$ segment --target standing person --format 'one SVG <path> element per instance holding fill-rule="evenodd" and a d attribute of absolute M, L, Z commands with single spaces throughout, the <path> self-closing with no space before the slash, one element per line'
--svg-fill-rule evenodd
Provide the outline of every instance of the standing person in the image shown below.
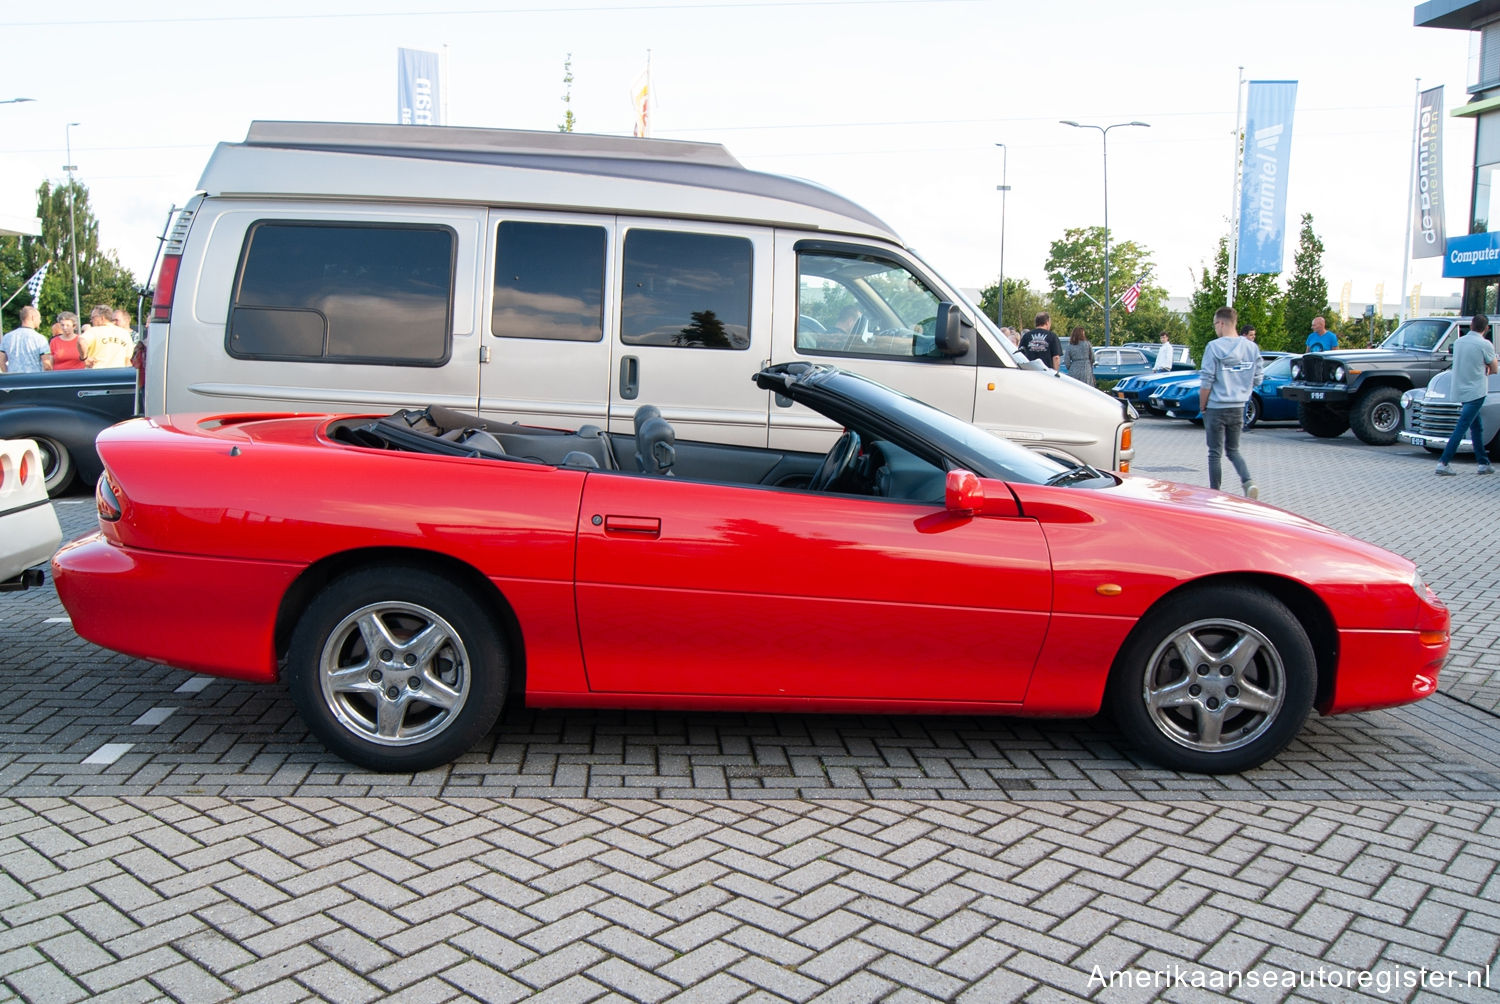
<path fill-rule="evenodd" d="M 1035 315 L 1033 328 L 1023 333 L 1020 344 L 1020 350 L 1029 359 L 1040 360 L 1054 370 L 1058 370 L 1061 360 L 1061 344 L 1059 338 L 1051 330 L 1051 320 L 1049 312 L 1040 312 Z"/>
<path fill-rule="evenodd" d="M 1253 343 L 1257 343 L 1258 339 L 1256 328 L 1250 324 L 1241 325 L 1240 332 L 1240 336 Z"/>
<path fill-rule="evenodd" d="M 1318 316 L 1311 321 L 1312 330 L 1306 338 L 1305 347 L 1307 352 L 1327 352 L 1336 349 L 1338 344 L 1337 336 L 1334 332 L 1326 330 L 1326 322 L 1324 317 Z"/>
<path fill-rule="evenodd" d="M 21 373 L 36 373 L 53 369 L 53 361 L 47 338 L 35 330 L 41 322 L 40 312 L 31 304 L 20 308 L 20 326 L 5 334 L 0 340 L 0 372 Z"/>
<path fill-rule="evenodd" d="M 129 366 L 131 354 L 134 347 L 130 333 L 115 326 L 114 322 L 115 310 L 107 305 L 100 305 L 93 308 L 90 317 L 91 326 L 89 330 L 90 339 L 85 358 L 85 367 L 90 368 L 119 368 Z"/>
<path fill-rule="evenodd" d="M 1233 308 L 1224 307 L 1215 312 L 1214 326 L 1217 337 L 1204 349 L 1199 397 L 1207 439 L 1210 486 L 1217 490 L 1221 484 L 1221 455 L 1226 455 L 1241 479 L 1245 496 L 1253 499 L 1259 498 L 1259 491 L 1239 450 L 1239 444 L 1244 418 L 1244 407 L 1253 390 L 1263 380 L 1263 364 L 1257 346 L 1241 337 L 1236 329 L 1237 313 Z"/>
<path fill-rule="evenodd" d="M 130 313 L 123 309 L 116 309 L 114 316 L 114 324 L 126 332 L 133 342 L 135 339 L 135 333 L 132 327 L 132 319 Z"/>
<path fill-rule="evenodd" d="M 1158 352 L 1153 369 L 1154 373 L 1168 371 L 1173 369 L 1175 349 L 1171 342 L 1168 332 L 1162 331 L 1159 336 L 1161 347 Z"/>
<path fill-rule="evenodd" d="M 1085 334 L 1085 330 L 1081 325 L 1072 329 L 1068 344 L 1063 354 L 1067 375 L 1091 386 L 1094 382 L 1093 367 L 1095 359 L 1093 347 Z"/>
<path fill-rule="evenodd" d="M 1442 452 L 1435 474 L 1449 476 L 1456 474 L 1449 465 L 1465 433 L 1469 433 L 1478 465 L 1476 474 L 1491 474 L 1493 470 L 1485 448 L 1485 437 L 1481 417 L 1488 389 L 1487 375 L 1498 372 L 1496 351 L 1485 335 L 1489 328 L 1488 317 L 1478 313 L 1472 319 L 1469 330 L 1455 342 L 1452 355 L 1452 396 L 1462 404 L 1456 426 Z"/>
<path fill-rule="evenodd" d="M 53 368 L 57 370 L 75 370 L 85 368 L 85 361 L 87 353 L 87 344 L 75 329 L 72 321 L 59 319 L 53 326 L 53 335 L 50 341 L 50 347 L 53 358 Z"/>

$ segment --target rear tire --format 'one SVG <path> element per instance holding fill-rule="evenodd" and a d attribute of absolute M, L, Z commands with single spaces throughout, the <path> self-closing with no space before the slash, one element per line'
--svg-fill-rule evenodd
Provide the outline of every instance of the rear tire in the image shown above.
<path fill-rule="evenodd" d="M 1200 587 L 1168 598 L 1144 617 L 1117 655 L 1107 689 L 1106 702 L 1124 736 L 1147 757 L 1170 769 L 1206 773 L 1233 773 L 1256 767 L 1280 753 L 1300 729 L 1310 711 L 1316 685 L 1316 661 L 1304 627 L 1284 604 L 1261 589 L 1243 586 Z"/>
<path fill-rule="evenodd" d="M 1391 445 L 1395 443 L 1402 424 L 1401 389 L 1384 386 L 1371 389 L 1357 397 L 1349 417 L 1350 424 L 1357 438 L 1370 445 Z"/>
<path fill-rule="evenodd" d="M 331 581 L 310 603 L 293 631 L 283 677 L 303 721 L 333 752 L 355 764 L 380 772 L 416 772 L 446 764 L 474 746 L 497 722 L 507 689 L 507 658 L 504 643 L 488 611 L 459 583 L 426 569 L 407 565 L 387 565 L 356 570 Z"/>
<path fill-rule="evenodd" d="M 1324 404 L 1298 403 L 1297 416 L 1299 423 L 1305 431 L 1317 438 L 1336 438 L 1349 429 L 1349 418 Z"/>

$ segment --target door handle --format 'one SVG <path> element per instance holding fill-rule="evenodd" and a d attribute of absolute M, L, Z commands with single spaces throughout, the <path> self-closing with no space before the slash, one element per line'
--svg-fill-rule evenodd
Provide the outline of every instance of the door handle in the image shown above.
<path fill-rule="evenodd" d="M 661 533 L 661 518 L 635 516 L 607 515 L 604 520 L 605 533 L 658 538 Z"/>
<path fill-rule="evenodd" d="M 620 368 L 619 389 L 621 397 L 626 400 L 635 400 L 639 391 L 639 362 L 636 356 L 624 356 L 621 360 Z"/>

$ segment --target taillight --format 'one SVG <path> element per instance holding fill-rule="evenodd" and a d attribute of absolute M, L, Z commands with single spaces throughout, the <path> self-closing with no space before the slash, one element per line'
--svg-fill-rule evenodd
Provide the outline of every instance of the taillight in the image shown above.
<path fill-rule="evenodd" d="M 181 261 L 181 255 L 163 255 L 157 278 L 156 286 L 153 296 L 153 304 L 151 318 L 152 322 L 169 322 L 177 277 Z"/>
<path fill-rule="evenodd" d="M 24 451 L 21 456 L 18 473 L 20 485 L 24 486 L 28 481 L 30 476 L 31 460 L 31 455 L 29 451 Z"/>
<path fill-rule="evenodd" d="M 107 472 L 98 479 L 96 490 L 96 505 L 99 517 L 102 521 L 111 522 L 118 521 L 122 515 L 122 510 Z"/>

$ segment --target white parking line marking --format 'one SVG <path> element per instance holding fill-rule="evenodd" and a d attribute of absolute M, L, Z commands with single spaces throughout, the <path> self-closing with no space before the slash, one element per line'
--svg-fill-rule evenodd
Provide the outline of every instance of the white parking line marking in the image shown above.
<path fill-rule="evenodd" d="M 153 707 L 133 722 L 133 726 L 153 726 L 161 724 L 178 709 L 174 707 Z"/>
<path fill-rule="evenodd" d="M 50 617 L 45 619 L 43 623 L 70 623 L 70 617 L 66 616 L 60 617 Z"/>
<path fill-rule="evenodd" d="M 106 743 L 92 754 L 83 760 L 82 764 L 97 765 L 109 765 L 114 763 L 133 747 L 134 743 Z"/>
<path fill-rule="evenodd" d="M 213 681 L 213 677 L 199 675 L 192 677 L 180 685 L 174 692 L 177 693 L 197 693 L 202 691 L 208 687 Z"/>

